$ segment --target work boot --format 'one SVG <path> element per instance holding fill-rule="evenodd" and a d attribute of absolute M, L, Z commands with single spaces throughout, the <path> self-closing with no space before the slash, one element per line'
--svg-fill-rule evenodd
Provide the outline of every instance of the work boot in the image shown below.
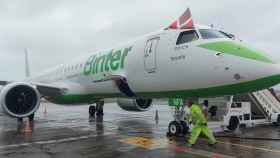
<path fill-rule="evenodd" d="M 217 145 L 217 140 L 216 142 L 207 144 L 212 147 L 215 147 L 216 143 Z"/>

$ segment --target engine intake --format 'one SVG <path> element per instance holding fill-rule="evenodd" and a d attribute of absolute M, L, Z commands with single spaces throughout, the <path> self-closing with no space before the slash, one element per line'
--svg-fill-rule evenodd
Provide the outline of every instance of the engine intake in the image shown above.
<path fill-rule="evenodd" d="M 39 93 L 36 88 L 35 88 L 31 85 L 26 83 L 22 83 L 16 82 L 17 83 L 12 83 L 7 85 L 1 90 L 0 99 L 1 105 L 4 111 L 4 112 L 13 117 L 20 118 L 26 117 L 36 112 L 39 107 L 40 103 L 40 97 Z"/>
<path fill-rule="evenodd" d="M 118 99 L 117 102 L 120 108 L 124 109 L 122 110 L 131 111 L 138 112 L 145 111 L 149 110 L 152 106 L 152 99 L 140 99 L 142 98 L 136 99 L 132 99 L 120 98 L 122 99 Z"/>

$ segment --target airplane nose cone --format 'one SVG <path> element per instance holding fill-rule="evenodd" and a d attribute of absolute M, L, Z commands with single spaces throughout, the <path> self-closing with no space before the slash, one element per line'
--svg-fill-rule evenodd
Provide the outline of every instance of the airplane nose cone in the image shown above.
<path fill-rule="evenodd" d="M 263 52 L 253 48 L 240 42 L 234 41 L 219 41 L 215 42 L 206 43 L 199 45 L 199 47 L 217 52 L 221 52 L 226 54 L 231 55 L 245 59 L 253 60 L 266 63 L 272 64 L 274 63 L 271 58 L 270 58 Z"/>
<path fill-rule="evenodd" d="M 231 88 L 232 94 L 237 93 L 242 93 L 251 91 L 255 91 L 271 87 L 280 83 L 280 64 L 276 64 L 266 53 L 257 49 L 253 48 L 248 45 L 238 41 L 228 40 L 218 40 L 216 41 L 206 42 L 197 46 L 201 48 L 207 49 L 209 53 L 220 53 L 224 54 L 224 58 L 220 58 L 221 64 L 219 65 L 226 65 L 225 68 L 226 71 L 229 72 L 230 77 L 235 84 L 238 83 L 236 88 Z M 221 78 L 223 77 L 223 73 L 221 73 Z"/>

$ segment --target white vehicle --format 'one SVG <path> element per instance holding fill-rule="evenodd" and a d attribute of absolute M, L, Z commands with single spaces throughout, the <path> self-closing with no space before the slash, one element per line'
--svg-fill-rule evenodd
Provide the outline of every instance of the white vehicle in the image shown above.
<path fill-rule="evenodd" d="M 4 81 L 0 82 L 4 87 L 1 92 L 0 99 L 1 105 L 6 113 L 10 116 L 17 118 L 21 118 L 31 116 L 35 113 L 40 105 L 40 98 L 42 97 L 56 104 L 86 104 L 97 103 L 97 108 L 91 106 L 90 111 L 102 114 L 103 110 L 103 98 L 119 98 L 118 103 L 120 107 L 128 111 L 143 111 L 147 110 L 151 107 L 153 98 L 179 97 L 192 97 L 226 95 L 241 93 L 263 89 L 280 83 L 280 67 L 272 59 L 268 57 L 261 51 L 256 50 L 233 37 L 232 35 L 221 30 L 205 26 L 194 25 L 189 9 L 168 27 L 143 36 L 116 47 L 98 51 L 87 57 L 78 59 L 73 62 L 63 64 L 37 75 L 18 82 L 14 82 Z"/>
<path fill-rule="evenodd" d="M 221 127 L 225 127 L 224 130 L 235 130 L 239 125 L 247 127 L 253 127 L 257 125 L 270 124 L 279 125 L 280 121 L 280 101 L 275 94 L 273 89 L 265 89 L 263 90 L 254 92 L 246 94 L 242 94 L 231 96 L 200 98 L 200 102 L 205 101 L 205 100 L 209 101 L 208 107 L 208 118 L 211 124 L 216 127 L 220 126 Z"/>
<path fill-rule="evenodd" d="M 227 108 L 228 110 L 224 117 L 223 121 L 224 123 L 222 124 L 230 130 L 234 130 L 240 125 L 245 125 L 246 127 L 250 127 L 254 126 L 257 122 L 256 123 L 254 118 L 253 120 L 251 109 L 251 103 L 249 102 L 229 102 L 227 106 L 228 106 Z M 258 122 L 264 122 L 265 120 L 266 119 L 259 120 L 258 118 Z"/>

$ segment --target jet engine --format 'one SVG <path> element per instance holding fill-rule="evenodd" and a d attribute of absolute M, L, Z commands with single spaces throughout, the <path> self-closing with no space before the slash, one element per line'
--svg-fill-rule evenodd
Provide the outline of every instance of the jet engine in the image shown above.
<path fill-rule="evenodd" d="M 120 107 L 124 110 L 128 111 L 139 112 L 145 111 L 149 110 L 152 106 L 152 99 L 131 99 L 121 98 L 117 100 L 117 102 L 119 106 Z"/>
<path fill-rule="evenodd" d="M 40 103 L 40 95 L 37 89 L 28 83 L 15 82 L 7 85 L 1 89 L 0 98 L 0 103 L 4 112 L 10 116 L 18 118 L 21 118 L 26 117 L 36 112 L 39 107 Z"/>

